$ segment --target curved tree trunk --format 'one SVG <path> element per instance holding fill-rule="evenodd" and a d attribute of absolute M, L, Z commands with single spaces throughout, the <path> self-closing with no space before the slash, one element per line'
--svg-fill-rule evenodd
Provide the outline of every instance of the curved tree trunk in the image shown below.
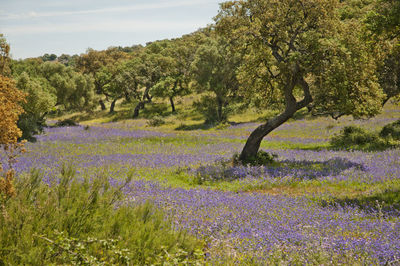
<path fill-rule="evenodd" d="M 247 140 L 245 145 L 241 153 L 239 158 L 241 161 L 245 161 L 249 158 L 256 156 L 260 147 L 262 141 L 265 136 L 291 118 L 297 110 L 294 108 L 288 108 L 278 116 L 270 120 L 266 123 L 258 127 L 252 132 Z"/>
<path fill-rule="evenodd" d="M 139 102 L 136 106 L 134 110 L 133 118 L 137 118 L 139 115 L 140 110 L 144 108 L 144 102 L 140 101 L 142 102 Z"/>
<path fill-rule="evenodd" d="M 176 111 L 174 101 L 172 96 L 170 97 L 169 98 L 170 101 L 172 112 L 173 113 L 177 112 Z"/>
<path fill-rule="evenodd" d="M 284 112 L 272 119 L 268 121 L 264 124 L 258 127 L 252 132 L 247 140 L 245 145 L 239 157 L 242 162 L 246 162 L 248 159 L 256 157 L 262 141 L 265 136 L 278 127 L 284 123 L 289 119 L 299 110 L 309 105 L 313 101 L 310 92 L 308 84 L 304 79 L 298 72 L 295 72 L 292 79 L 287 87 L 284 92 L 285 94 L 285 99 L 286 107 Z M 303 90 L 304 98 L 298 102 L 295 98 L 293 94 L 293 90 L 296 86 L 300 86 Z"/>
<path fill-rule="evenodd" d="M 109 114 L 110 112 L 110 114 L 114 112 L 115 106 L 117 99 L 114 99 L 111 104 Z"/>
<path fill-rule="evenodd" d="M 126 92 L 124 93 L 126 102 L 131 103 L 132 99 L 131 101 L 131 97 L 128 92 Z"/>
<path fill-rule="evenodd" d="M 106 110 L 106 107 L 103 100 L 99 100 L 99 103 L 101 107 L 101 110 Z"/>

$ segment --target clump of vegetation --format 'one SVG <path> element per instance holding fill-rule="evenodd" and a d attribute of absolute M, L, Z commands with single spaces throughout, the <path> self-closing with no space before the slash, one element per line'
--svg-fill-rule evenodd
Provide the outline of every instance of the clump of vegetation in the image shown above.
<path fill-rule="evenodd" d="M 242 160 L 241 161 L 239 153 L 234 155 L 232 160 L 234 165 L 243 165 L 258 166 L 262 166 L 269 165 L 275 162 L 275 160 L 277 157 L 277 155 L 266 152 L 262 150 L 258 151 L 258 152 L 256 156 L 252 156 L 245 159 L 246 160 Z"/>
<path fill-rule="evenodd" d="M 36 137 L 34 136 L 42 133 L 45 126 L 46 126 L 46 122 L 44 117 L 40 117 L 33 115 L 25 113 L 21 115 L 19 120 L 17 124 L 19 129 L 22 131 L 22 136 L 18 139 L 20 140 L 22 139 L 31 142 L 36 142 Z"/>
<path fill-rule="evenodd" d="M 221 104 L 219 108 L 218 105 L 213 97 L 209 96 L 203 96 L 200 100 L 193 103 L 193 107 L 194 106 L 196 111 L 203 116 L 205 120 L 205 124 L 213 124 L 223 123 L 227 121 L 228 115 L 231 111 L 227 106 Z"/>
<path fill-rule="evenodd" d="M 362 128 L 355 126 L 347 126 L 342 129 L 340 133 L 332 137 L 330 143 L 332 147 L 336 149 L 357 150 L 383 150 L 393 146 L 389 141 L 380 137 L 377 133 L 373 132 L 369 132 Z"/>
<path fill-rule="evenodd" d="M 155 116 L 153 117 L 147 121 L 147 125 L 151 127 L 157 127 L 165 124 L 166 123 L 162 117 L 158 116 Z"/>
<path fill-rule="evenodd" d="M 70 119 L 65 119 L 60 121 L 59 121 L 54 125 L 57 127 L 62 127 L 73 126 L 77 126 L 80 124 L 77 124 L 74 120 Z"/>
<path fill-rule="evenodd" d="M 197 240 L 189 236 L 183 231 L 176 231 L 169 220 L 149 203 L 133 206 L 126 201 L 123 191 L 130 181 L 129 177 L 123 186 L 117 187 L 111 186 L 107 178 L 102 176 L 95 178 L 91 182 L 88 177 L 78 180 L 75 176 L 75 170 L 70 167 L 63 167 L 60 178 L 52 178 L 48 185 L 42 181 L 43 176 L 36 170 L 15 180 L 15 196 L 4 203 L 0 217 L 0 265 L 20 265 L 67 264 L 102 265 L 106 264 L 135 265 L 147 265 L 160 263 L 166 259 L 166 253 L 170 259 L 179 263 L 195 264 L 203 259 L 202 244 Z"/>
<path fill-rule="evenodd" d="M 258 167 L 261 166 L 272 165 L 275 161 L 277 155 L 268 153 L 264 151 L 259 151 L 256 157 L 250 159 L 252 160 L 247 160 L 244 162 L 239 160 L 239 154 L 235 154 L 230 160 L 223 160 L 225 159 L 218 160 L 212 165 L 201 166 L 193 171 L 195 175 L 194 183 L 201 185 L 207 182 L 231 181 L 247 177 L 248 176 L 259 176 L 262 172 L 262 167 Z"/>
<path fill-rule="evenodd" d="M 379 134 L 380 137 L 385 138 L 391 138 L 394 140 L 400 140 L 400 120 L 397 121 L 384 126 Z"/>

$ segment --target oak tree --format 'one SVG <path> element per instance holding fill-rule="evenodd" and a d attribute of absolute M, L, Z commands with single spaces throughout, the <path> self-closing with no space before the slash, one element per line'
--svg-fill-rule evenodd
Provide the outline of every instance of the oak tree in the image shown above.
<path fill-rule="evenodd" d="M 338 11 L 341 4 L 339 0 L 237 0 L 221 4 L 221 9 L 216 19 L 218 33 L 231 39 L 236 48 L 244 53 L 244 67 L 240 68 L 239 78 L 242 84 L 250 84 L 254 86 L 242 86 L 247 90 L 263 95 L 265 100 L 274 99 L 281 99 L 283 104 L 282 112 L 255 129 L 249 137 L 240 155 L 240 160 L 245 161 L 256 156 L 263 138 L 272 131 L 287 121 L 299 110 L 306 107 L 312 109 L 315 114 L 323 114 L 338 117 L 344 115 L 353 115 L 359 117 L 368 117 L 379 113 L 383 95 L 376 76 L 376 66 L 371 49 L 361 38 L 360 28 L 355 20 L 345 21 L 341 20 Z"/>

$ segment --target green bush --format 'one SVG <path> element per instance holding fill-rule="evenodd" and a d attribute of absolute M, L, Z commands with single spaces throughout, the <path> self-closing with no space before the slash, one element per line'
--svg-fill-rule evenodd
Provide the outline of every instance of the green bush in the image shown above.
<path fill-rule="evenodd" d="M 197 112 L 201 114 L 204 118 L 206 124 L 215 124 L 227 122 L 228 116 L 232 111 L 231 108 L 227 103 L 223 103 L 222 106 L 218 107 L 218 105 L 217 101 L 215 97 L 207 96 L 202 96 L 200 100 L 193 103 L 194 106 Z"/>
<path fill-rule="evenodd" d="M 384 126 L 381 131 L 379 135 L 383 138 L 388 138 L 390 137 L 395 140 L 400 140 L 400 120 L 397 121 Z"/>
<path fill-rule="evenodd" d="M 78 125 L 74 120 L 70 119 L 66 119 L 59 121 L 54 125 L 57 127 L 61 127 L 74 126 L 78 126 Z"/>
<path fill-rule="evenodd" d="M 373 132 L 369 132 L 360 127 L 352 126 L 347 126 L 342 129 L 340 133 L 332 137 L 330 143 L 333 148 L 338 149 L 345 149 L 350 150 L 348 149 L 363 150 L 383 150 L 392 146 L 389 142 L 379 137 L 379 135 Z"/>
<path fill-rule="evenodd" d="M 36 115 L 25 113 L 20 116 L 17 124 L 20 129 L 21 129 L 22 133 L 20 140 L 26 140 L 31 142 L 35 142 L 36 140 L 35 135 L 37 135 L 43 132 L 43 128 L 47 125 L 46 124 L 44 117 L 40 117 Z"/>
<path fill-rule="evenodd" d="M 147 125 L 153 127 L 157 127 L 165 124 L 165 122 L 162 117 L 158 116 L 155 116 L 153 117 L 149 120 L 147 121 Z"/>
<path fill-rule="evenodd" d="M 239 159 L 239 154 L 235 154 L 233 157 L 233 165 L 245 165 L 258 166 L 269 165 L 275 162 L 276 157 L 278 156 L 276 154 L 272 154 L 261 150 L 257 152 L 257 156 L 248 158 L 244 161 Z"/>
<path fill-rule="evenodd" d="M 202 243 L 182 231 L 176 231 L 162 213 L 150 203 L 133 206 L 129 205 L 123 193 L 124 186 L 116 187 L 111 186 L 106 177 L 99 176 L 90 181 L 89 178 L 76 179 L 74 170 L 69 167 L 64 167 L 61 172 L 61 178 L 52 178 L 50 186 L 42 181 L 42 175 L 37 171 L 32 171 L 30 175 L 20 176 L 15 182 L 17 195 L 0 206 L 0 265 L 43 265 L 56 264 L 64 265 L 68 264 L 101 265 L 141 265 L 160 264 L 167 258 L 179 263 L 194 264 L 203 260 Z M 124 185 L 129 184 L 129 177 Z"/>

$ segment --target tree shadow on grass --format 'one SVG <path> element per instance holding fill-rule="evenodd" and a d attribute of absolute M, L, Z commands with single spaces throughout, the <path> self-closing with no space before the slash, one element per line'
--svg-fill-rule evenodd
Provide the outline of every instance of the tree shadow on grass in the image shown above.
<path fill-rule="evenodd" d="M 368 195 L 361 195 L 357 197 L 353 198 L 332 198 L 328 201 L 322 201 L 321 204 L 324 207 L 328 206 L 341 207 L 345 207 L 349 206 L 358 208 L 378 218 L 384 216 L 391 216 L 400 217 L 400 187 L 393 187 L 395 188 L 386 189 L 382 191 L 378 191 Z"/>
<path fill-rule="evenodd" d="M 182 124 L 175 128 L 175 130 L 181 131 L 185 131 L 202 130 L 207 130 L 212 128 L 216 125 L 201 123 L 196 123 L 198 124 L 185 125 L 187 124 Z"/>
<path fill-rule="evenodd" d="M 296 161 L 286 160 L 275 162 L 270 165 L 262 166 L 234 166 L 226 161 L 219 161 L 211 165 L 203 166 L 190 171 L 193 173 L 200 179 L 210 181 L 231 181 L 244 178 L 267 178 L 273 180 L 285 177 L 289 177 L 295 180 L 311 180 L 331 176 L 335 176 L 348 169 L 353 168 L 363 171 L 364 169 L 363 165 L 353 162 L 343 158 L 334 158 L 323 162 L 307 161 Z"/>
<path fill-rule="evenodd" d="M 214 124 L 210 123 L 206 123 L 202 122 L 203 123 L 198 123 L 190 125 L 186 125 L 182 123 L 182 124 L 175 128 L 175 130 L 185 131 L 200 130 L 207 130 L 212 128 L 221 129 L 225 129 L 231 127 L 229 126 L 237 127 L 249 125 L 251 125 L 255 123 L 243 122 L 233 122 L 219 123 L 221 124 L 216 123 Z"/>

